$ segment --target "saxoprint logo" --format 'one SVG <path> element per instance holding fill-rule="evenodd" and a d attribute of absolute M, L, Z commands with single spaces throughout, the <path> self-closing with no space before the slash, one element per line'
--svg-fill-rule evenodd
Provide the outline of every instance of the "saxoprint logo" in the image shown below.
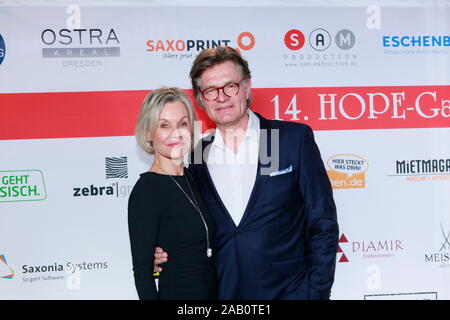
<path fill-rule="evenodd" d="M 1 65 L 4 59 L 6 52 L 6 48 L 4 40 L 1 34 L 0 35 L 0 65 Z"/>
<path fill-rule="evenodd" d="M 340 237 L 337 251 L 339 260 L 339 263 L 343 263 L 352 261 L 349 257 L 354 258 L 361 258 L 365 259 L 376 258 L 392 258 L 395 254 L 404 250 L 404 241 L 399 239 L 366 240 L 357 239 L 357 240 L 349 241 L 346 235 L 342 234 Z M 349 244 L 351 248 L 347 248 Z"/>
<path fill-rule="evenodd" d="M 32 201 L 38 201 L 45 200 L 47 196 L 43 173 L 39 170 L 20 170 L 16 171 L 0 171 L 0 202 L 9 202 Z"/>
<path fill-rule="evenodd" d="M 326 165 L 329 169 L 327 171 L 328 176 L 332 185 L 333 189 L 343 189 L 366 188 L 366 180 L 365 173 L 369 167 L 367 160 L 357 155 L 345 154 L 331 156 L 326 163 Z"/>
<path fill-rule="evenodd" d="M 13 279 L 14 275 L 14 270 L 9 266 L 5 256 L 4 254 L 0 254 L 0 278 L 3 279 Z"/>
<path fill-rule="evenodd" d="M 169 59 L 181 61 L 189 59 L 194 59 L 200 51 L 210 48 L 215 48 L 219 46 L 226 46 L 233 47 L 240 52 L 251 50 L 255 46 L 256 40 L 254 35 L 248 31 L 239 33 L 234 39 L 223 39 L 225 38 L 209 39 L 150 39 L 146 41 L 146 51 L 153 54 L 161 54 L 162 59 Z"/>
<path fill-rule="evenodd" d="M 131 192 L 133 185 L 125 184 L 118 182 L 114 182 L 112 183 L 90 183 L 83 186 L 78 186 L 73 188 L 73 197 L 85 198 L 86 197 L 109 197 L 124 198 L 128 197 Z M 127 157 L 105 157 L 105 180 L 114 179 L 124 179 L 128 178 L 128 170 Z"/>
<path fill-rule="evenodd" d="M 357 64 L 357 56 L 350 51 L 356 45 L 356 36 L 350 29 L 342 29 L 335 32 L 321 28 L 316 28 L 306 34 L 299 29 L 291 29 L 284 34 L 284 44 L 289 51 L 284 54 L 283 58 L 285 67 L 355 67 Z"/>

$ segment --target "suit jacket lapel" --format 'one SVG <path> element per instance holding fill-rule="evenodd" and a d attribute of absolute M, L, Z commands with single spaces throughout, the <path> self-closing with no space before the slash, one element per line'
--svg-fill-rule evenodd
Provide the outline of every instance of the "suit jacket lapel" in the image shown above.
<path fill-rule="evenodd" d="M 271 155 L 271 126 L 268 120 L 267 120 L 257 113 L 255 113 L 258 117 L 260 121 L 259 147 L 259 151 L 257 171 L 255 182 L 248 202 L 243 216 L 239 224 L 241 227 L 249 216 L 255 205 L 259 195 L 269 176 L 268 174 L 261 174 L 263 168 L 270 167 L 270 163 L 263 163 L 262 159 Z"/>

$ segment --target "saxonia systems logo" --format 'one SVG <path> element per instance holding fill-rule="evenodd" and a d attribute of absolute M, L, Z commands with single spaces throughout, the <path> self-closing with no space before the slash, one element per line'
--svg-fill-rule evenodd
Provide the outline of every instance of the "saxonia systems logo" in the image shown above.
<path fill-rule="evenodd" d="M 284 42 L 285 46 L 288 50 L 283 55 L 284 67 L 341 67 L 357 67 L 357 55 L 350 50 L 356 45 L 356 36 L 350 29 L 343 29 L 335 31 L 328 30 L 321 28 L 316 28 L 309 32 L 308 36 L 305 36 L 305 32 L 297 29 L 291 29 L 284 34 Z"/>
<path fill-rule="evenodd" d="M 366 240 L 356 240 L 350 241 L 348 237 L 343 233 L 340 237 L 338 247 L 338 258 L 339 263 L 345 263 L 350 261 L 355 258 L 361 258 L 365 259 L 376 258 L 392 258 L 396 254 L 404 250 L 404 241 L 399 239 Z"/>
<path fill-rule="evenodd" d="M 78 186 L 73 188 L 73 196 L 82 198 L 87 197 L 112 197 L 121 198 L 128 197 L 131 192 L 133 186 L 128 184 L 124 184 L 117 182 L 99 185 L 97 184 L 89 184 L 85 186 Z M 127 157 L 105 157 L 105 179 L 124 179 L 128 178 L 128 168 Z"/>
<path fill-rule="evenodd" d="M 120 42 L 117 30 L 111 27 L 95 28 L 77 28 L 73 29 L 63 28 L 47 28 L 41 31 L 42 54 L 42 58 L 62 60 L 62 67 L 97 67 L 102 66 L 104 59 L 120 57 Z"/>
<path fill-rule="evenodd" d="M 440 249 L 433 252 L 425 253 L 425 263 L 438 264 L 440 268 L 450 268 L 450 228 L 445 228 L 443 223 L 441 221 L 439 232 L 441 236 L 441 241 L 437 247 L 435 247 Z"/>
<path fill-rule="evenodd" d="M 5 57 L 6 53 L 6 48 L 4 40 L 1 34 L 0 35 L 0 65 L 1 65 Z"/>
<path fill-rule="evenodd" d="M 407 160 L 403 159 L 394 161 L 393 168 L 394 173 L 386 176 L 393 177 L 397 177 L 402 178 L 409 182 L 427 182 L 446 181 L 444 180 L 450 181 L 450 158 L 437 158 L 431 159 L 411 159 Z"/>
<path fill-rule="evenodd" d="M 200 51 L 209 48 L 214 48 L 222 45 L 232 47 L 241 52 L 250 50 L 255 46 L 256 40 L 254 35 L 250 32 L 242 32 L 234 38 L 228 39 L 222 38 L 218 39 L 151 39 L 146 41 L 146 51 L 151 54 L 159 54 L 164 59 L 170 59 L 180 61 L 186 60 L 188 59 L 193 60 Z"/>
<path fill-rule="evenodd" d="M 3 279 L 13 279 L 14 275 L 14 271 L 13 270 L 8 264 L 6 258 L 4 254 L 0 254 L 0 278 Z"/>
<path fill-rule="evenodd" d="M 46 199 L 47 195 L 43 173 L 39 170 L 20 170 L 16 171 L 0 171 L 0 202 L 9 202 L 32 201 L 41 201 Z"/>
<path fill-rule="evenodd" d="M 330 157 L 326 163 L 326 165 L 329 169 L 327 173 L 333 188 L 334 189 L 342 189 L 365 188 L 366 184 L 365 172 L 368 170 L 368 161 L 359 156 L 348 154 L 340 154 Z"/>

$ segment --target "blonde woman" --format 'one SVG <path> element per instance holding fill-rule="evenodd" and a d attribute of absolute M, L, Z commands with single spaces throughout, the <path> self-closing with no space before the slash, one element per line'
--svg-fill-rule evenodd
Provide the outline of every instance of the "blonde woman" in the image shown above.
<path fill-rule="evenodd" d="M 175 88 L 161 88 L 150 93 L 143 102 L 136 127 L 137 142 L 143 150 L 155 156 L 148 172 L 141 174 L 130 195 L 128 209 L 128 222 L 136 289 L 140 299 L 182 300 L 193 299 L 199 300 L 216 298 L 216 282 L 212 258 L 212 241 L 215 230 L 213 222 L 205 206 L 188 169 L 184 167 L 183 158 L 192 149 L 195 115 L 193 107 L 189 99 L 182 90 Z M 156 246 L 164 248 L 170 255 L 170 261 L 164 264 L 164 271 L 160 276 L 157 290 L 153 277 L 154 251 Z"/>

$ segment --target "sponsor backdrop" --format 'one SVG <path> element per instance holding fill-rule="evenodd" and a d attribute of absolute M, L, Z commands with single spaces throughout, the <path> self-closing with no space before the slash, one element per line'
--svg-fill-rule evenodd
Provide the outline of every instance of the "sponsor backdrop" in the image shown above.
<path fill-rule="evenodd" d="M 57 6 L 49 6 L 49 1 L 1 1 L 0 11 L 0 299 L 136 299 L 127 226 L 127 201 L 132 188 L 141 173 L 148 169 L 151 158 L 139 150 L 133 136 L 133 129 L 142 100 L 149 91 L 161 86 L 178 86 L 192 95 L 188 74 L 193 59 L 202 49 L 223 44 L 237 48 L 249 62 L 253 74 L 254 102 L 252 108 L 267 118 L 306 123 L 313 128 L 335 195 L 340 226 L 340 240 L 337 258 L 336 279 L 331 299 L 450 299 L 450 291 L 450 51 L 450 5 L 446 2 L 433 2 L 383 1 L 383 5 L 342 1 L 304 1 L 300 4 L 278 1 L 241 5 L 237 2 L 219 1 L 214 4 L 198 1 L 191 5 L 175 6 L 168 1 L 134 1 L 126 7 L 121 1 L 62 2 Z M 214 127 L 199 108 L 204 130 Z"/>

